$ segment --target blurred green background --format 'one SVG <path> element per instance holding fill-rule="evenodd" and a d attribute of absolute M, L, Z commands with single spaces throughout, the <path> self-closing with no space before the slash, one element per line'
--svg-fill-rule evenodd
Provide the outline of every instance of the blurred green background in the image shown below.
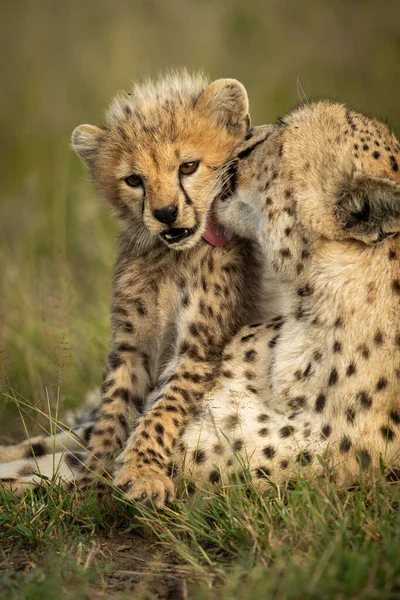
<path fill-rule="evenodd" d="M 0 214 L 0 432 L 12 438 L 22 431 L 12 396 L 47 410 L 47 402 L 77 405 L 87 391 L 99 384 L 108 341 L 108 305 L 116 229 L 107 209 L 95 195 L 80 164 L 69 148 L 71 130 L 79 123 L 101 123 L 103 112 L 116 90 L 128 87 L 131 80 L 154 75 L 165 69 L 185 66 L 190 70 L 202 70 L 212 78 L 235 77 L 242 81 L 249 92 L 253 123 L 270 122 L 305 98 L 332 98 L 346 101 L 363 111 L 388 121 L 395 129 L 400 127 L 400 5 L 398 0 L 314 0 L 68 0 L 2 1 L 0 15 L 1 94 L 0 98 L 1 164 Z M 47 419 L 35 414 L 36 427 Z"/>

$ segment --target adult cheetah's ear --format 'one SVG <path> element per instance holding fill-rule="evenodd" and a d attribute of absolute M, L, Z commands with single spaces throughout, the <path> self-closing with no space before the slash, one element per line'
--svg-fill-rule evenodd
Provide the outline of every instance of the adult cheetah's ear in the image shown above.
<path fill-rule="evenodd" d="M 343 190 L 336 207 L 336 214 L 341 228 L 351 237 L 369 244 L 375 244 L 382 241 L 387 237 L 400 232 L 400 182 L 388 178 L 378 177 L 369 177 L 362 174 L 355 174 Z"/>
<path fill-rule="evenodd" d="M 202 94 L 196 104 L 197 109 L 208 116 L 213 114 L 216 125 L 226 127 L 234 135 L 244 135 L 250 126 L 249 107 L 247 92 L 243 85 L 238 81 L 234 79 L 220 79 L 213 82 Z"/>
<path fill-rule="evenodd" d="M 100 143 L 104 132 L 100 128 L 90 125 L 84 124 L 75 128 L 72 134 L 71 141 L 72 146 L 75 152 L 91 172 L 95 164 Z"/>

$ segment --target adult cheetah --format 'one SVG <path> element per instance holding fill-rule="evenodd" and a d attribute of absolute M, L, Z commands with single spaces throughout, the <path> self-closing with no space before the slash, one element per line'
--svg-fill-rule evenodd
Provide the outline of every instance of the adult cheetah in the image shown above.
<path fill-rule="evenodd" d="M 380 468 L 392 476 L 400 472 L 400 239 L 400 147 L 397 139 L 384 124 L 357 113 L 340 104 L 321 102 L 300 107 L 289 115 L 259 144 L 244 153 L 240 148 L 232 197 L 219 202 L 216 212 L 220 221 L 237 233 L 260 242 L 284 291 L 280 299 L 280 314 L 270 322 L 243 328 L 224 351 L 224 365 L 230 376 L 222 376 L 211 397 L 201 430 L 194 423 L 185 431 L 183 442 L 191 449 L 196 444 L 202 460 L 193 470 L 197 478 L 214 481 L 226 472 L 226 461 L 233 461 L 235 450 L 243 454 L 255 481 L 261 486 L 288 481 L 300 471 L 308 478 L 329 470 L 338 484 L 351 485 L 361 476 L 363 481 L 371 480 Z"/>
<path fill-rule="evenodd" d="M 400 207 L 399 142 L 384 124 L 354 112 L 340 104 L 324 102 L 302 106 L 284 118 L 279 125 L 255 128 L 251 138 L 238 147 L 230 180 L 231 190 L 217 201 L 215 209 L 220 222 L 263 247 L 274 272 L 280 296 L 280 311 L 270 321 L 244 327 L 224 346 L 222 365 L 201 409 L 187 424 L 174 451 L 174 459 L 192 479 L 213 484 L 226 481 L 230 473 L 247 468 L 259 489 L 288 482 L 300 472 L 307 478 L 329 473 L 340 485 L 351 485 L 360 478 L 370 482 L 379 469 L 396 478 L 400 468 Z"/>

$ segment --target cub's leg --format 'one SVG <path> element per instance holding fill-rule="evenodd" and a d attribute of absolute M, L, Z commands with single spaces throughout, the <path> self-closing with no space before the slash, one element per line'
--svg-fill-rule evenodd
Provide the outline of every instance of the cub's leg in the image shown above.
<path fill-rule="evenodd" d="M 102 398 L 96 422 L 88 445 L 87 472 L 80 481 L 83 486 L 89 485 L 98 480 L 98 475 L 108 475 L 115 458 L 121 451 L 136 420 L 143 411 L 144 401 L 152 385 L 154 376 L 154 359 L 158 351 L 154 331 L 158 321 L 157 308 L 157 297 L 153 297 L 151 302 L 146 303 L 143 299 L 146 289 L 142 290 L 142 297 L 134 281 L 128 288 L 129 278 L 134 279 L 135 273 L 124 271 L 120 280 L 117 279 L 112 312 L 113 339 L 102 390 Z"/>
<path fill-rule="evenodd" d="M 169 469 L 175 446 L 187 425 L 201 414 L 206 394 L 212 389 L 213 381 L 219 369 L 221 354 L 225 345 L 240 325 L 239 318 L 243 318 L 243 281 L 240 276 L 240 266 L 228 256 L 224 262 L 203 268 L 202 276 L 191 297 L 191 305 L 186 309 L 184 303 L 179 311 L 179 326 L 174 355 L 170 367 L 170 376 L 159 396 L 146 414 L 140 418 L 118 461 L 121 465 L 116 475 L 115 484 L 123 490 L 128 498 L 152 502 L 158 507 L 174 497 L 174 488 L 169 475 Z"/>

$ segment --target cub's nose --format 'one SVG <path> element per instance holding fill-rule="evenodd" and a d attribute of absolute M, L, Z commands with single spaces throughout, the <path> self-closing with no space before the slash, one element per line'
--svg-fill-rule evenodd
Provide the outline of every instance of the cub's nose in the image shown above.
<path fill-rule="evenodd" d="M 153 209 L 153 214 L 156 219 L 165 224 L 169 225 L 173 224 L 176 219 L 178 210 L 176 205 L 171 204 L 164 207 L 157 209 Z"/>

